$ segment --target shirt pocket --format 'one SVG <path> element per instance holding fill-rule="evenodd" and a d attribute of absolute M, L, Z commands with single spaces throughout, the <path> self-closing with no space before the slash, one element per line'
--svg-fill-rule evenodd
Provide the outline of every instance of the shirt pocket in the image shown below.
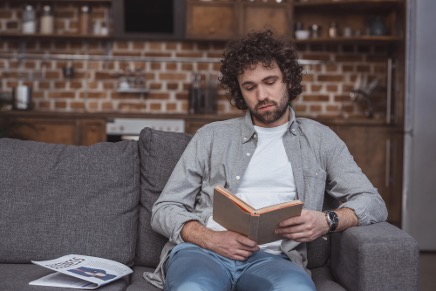
<path fill-rule="evenodd" d="M 303 171 L 305 186 L 305 190 L 304 201 L 306 209 L 317 210 L 319 211 L 322 210 L 322 205 L 323 205 L 326 186 L 326 181 L 327 173 L 323 169 L 319 168 L 318 169 L 304 170 Z"/>

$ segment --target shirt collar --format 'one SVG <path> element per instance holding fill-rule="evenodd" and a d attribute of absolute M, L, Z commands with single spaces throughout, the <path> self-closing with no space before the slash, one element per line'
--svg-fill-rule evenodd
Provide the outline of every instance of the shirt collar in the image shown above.
<path fill-rule="evenodd" d="M 242 138 L 242 143 L 244 143 L 248 142 L 251 138 L 257 139 L 257 135 L 252 121 L 251 115 L 249 110 L 247 110 L 245 115 L 241 126 Z M 296 121 L 296 116 L 295 112 L 291 106 L 290 109 L 291 112 L 290 117 L 289 130 L 293 135 L 297 135 L 298 125 Z"/>

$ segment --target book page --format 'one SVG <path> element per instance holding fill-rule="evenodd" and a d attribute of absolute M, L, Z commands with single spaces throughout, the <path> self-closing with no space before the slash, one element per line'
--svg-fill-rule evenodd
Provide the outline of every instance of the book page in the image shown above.
<path fill-rule="evenodd" d="M 251 214 L 253 214 L 255 210 L 254 208 L 249 205 L 244 201 L 229 191 L 223 187 L 222 186 L 218 186 L 214 189 L 223 195 L 227 197 L 231 200 L 239 207 L 243 210 Z"/>
<path fill-rule="evenodd" d="M 303 204 L 304 203 L 299 200 L 291 200 L 293 201 L 289 201 L 273 205 L 260 208 L 255 210 L 254 213 L 255 214 L 261 214 L 273 211 L 280 209 Z"/>

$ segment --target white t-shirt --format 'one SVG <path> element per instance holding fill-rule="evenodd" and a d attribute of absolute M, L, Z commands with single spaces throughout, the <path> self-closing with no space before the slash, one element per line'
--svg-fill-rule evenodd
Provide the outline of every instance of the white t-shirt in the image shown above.
<path fill-rule="evenodd" d="M 251 159 L 248 167 L 235 194 L 256 209 L 288 201 L 294 200 L 296 196 L 296 188 L 291 164 L 286 154 L 282 139 L 284 134 L 288 129 L 289 123 L 273 128 L 266 128 L 255 126 L 258 137 L 258 141 L 256 149 Z M 266 251 L 275 254 L 281 254 L 280 246 L 281 240 L 259 246 Z M 206 227 L 216 230 L 225 230 L 210 217 Z"/>
<path fill-rule="evenodd" d="M 236 195 L 255 208 L 260 208 L 288 201 L 294 200 L 296 196 L 296 187 L 292 167 L 284 148 L 283 141 L 283 135 L 288 129 L 289 123 L 273 128 L 267 128 L 255 126 L 258 137 L 258 143 L 255 151 L 238 189 Z M 280 245 L 281 241 L 277 241 L 259 246 L 263 249 L 268 252 L 279 254 L 281 253 Z"/>

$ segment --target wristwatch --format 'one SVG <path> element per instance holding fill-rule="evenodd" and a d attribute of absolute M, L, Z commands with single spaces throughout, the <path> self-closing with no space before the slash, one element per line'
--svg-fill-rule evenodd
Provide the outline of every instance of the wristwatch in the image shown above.
<path fill-rule="evenodd" d="M 339 223 L 339 218 L 336 212 L 334 211 L 328 210 L 326 211 L 325 212 L 326 218 L 329 228 L 329 232 L 334 232 L 336 229 Z"/>

